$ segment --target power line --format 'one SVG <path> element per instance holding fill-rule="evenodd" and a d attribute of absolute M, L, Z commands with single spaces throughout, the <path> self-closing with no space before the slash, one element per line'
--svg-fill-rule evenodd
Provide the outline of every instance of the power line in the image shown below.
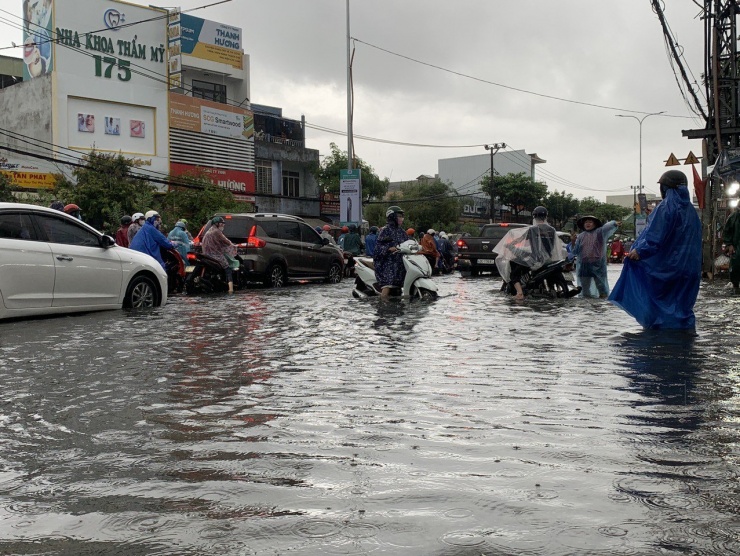
<path fill-rule="evenodd" d="M 388 54 L 448 73 L 490 85 L 527 94 L 558 101 L 614 111 L 626 112 L 638 114 L 647 114 L 652 113 L 641 111 L 621 108 L 574 100 L 536 92 L 511 86 L 466 74 L 413 58 L 381 47 L 356 38 L 352 37 L 353 40 L 360 43 Z M 686 118 L 692 118 L 689 116 L 684 116 L 664 114 L 663 117 Z"/>

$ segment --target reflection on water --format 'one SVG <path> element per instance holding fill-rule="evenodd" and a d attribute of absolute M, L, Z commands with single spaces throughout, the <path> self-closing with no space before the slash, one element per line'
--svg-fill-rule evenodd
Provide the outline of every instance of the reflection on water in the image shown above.
<path fill-rule="evenodd" d="M 643 332 L 624 312 L 597 300 L 538 300 L 516 303 L 500 292 L 496 280 L 439 277 L 441 298 L 432 303 L 351 299 L 351 284 L 295 286 L 281 290 L 254 290 L 227 297 L 177 298 L 158 312 L 116 312 L 0 325 L 0 369 L 4 387 L 0 395 L 0 552 L 24 554 L 359 554 L 448 555 L 513 554 L 738 554 L 738 434 L 740 386 L 736 340 L 739 321 L 721 286 L 704 286 L 697 308 L 698 335 Z"/>

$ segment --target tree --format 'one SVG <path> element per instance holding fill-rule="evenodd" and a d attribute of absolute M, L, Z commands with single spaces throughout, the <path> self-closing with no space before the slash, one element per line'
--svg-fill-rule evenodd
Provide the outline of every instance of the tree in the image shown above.
<path fill-rule="evenodd" d="M 494 176 L 492 188 L 491 185 L 491 175 L 486 175 L 481 181 L 481 190 L 488 195 L 493 203 L 494 199 L 498 199 L 502 205 L 509 205 L 516 216 L 523 210 L 531 211 L 542 203 L 547 193 L 547 185 L 534 180 L 523 172 L 515 174 L 508 174 L 501 176 Z"/>
<path fill-rule="evenodd" d="M 632 209 L 613 204 L 601 202 L 592 197 L 586 197 L 579 202 L 579 208 L 578 212 L 579 216 L 590 215 L 596 216 L 603 222 L 614 220 L 621 220 L 630 214 Z"/>
<path fill-rule="evenodd" d="M 80 207 L 86 222 L 97 229 L 112 232 L 118 228 L 121 217 L 138 211 L 145 212 L 152 206 L 155 189 L 147 180 L 131 175 L 131 169 L 137 166 L 133 161 L 120 155 L 100 153 L 93 151 L 84 156 L 85 166 L 73 169 L 74 182 L 63 175 L 57 176 L 53 193 L 55 198 L 62 200 L 65 204 L 74 203 Z"/>
<path fill-rule="evenodd" d="M 335 143 L 331 143 L 331 155 L 325 157 L 321 164 L 314 171 L 314 175 L 322 190 L 329 193 L 339 194 L 340 182 L 340 170 L 347 169 L 348 156 L 346 151 L 341 151 Z M 381 180 L 375 173 L 372 167 L 359 158 L 355 158 L 353 167 L 361 169 L 361 182 L 363 199 L 367 200 L 374 199 L 382 199 L 388 190 L 389 182 L 387 178 Z"/>
<path fill-rule="evenodd" d="M 14 185 L 14 180 L 7 173 L 0 172 L 0 202 L 17 202 L 16 197 L 12 194 L 12 189 Z"/>
<path fill-rule="evenodd" d="M 438 230 L 444 229 L 448 230 L 457 224 L 459 216 L 459 203 L 456 197 L 450 196 L 455 192 L 452 187 L 438 179 L 401 184 L 401 194 L 400 205 L 405 211 L 406 219 L 412 224 L 415 229 L 424 230 L 431 228 Z M 404 203 L 404 199 L 411 200 Z"/>
<path fill-rule="evenodd" d="M 579 212 L 579 200 L 574 198 L 572 194 L 568 194 L 556 191 L 549 193 L 543 198 L 543 204 L 548 210 L 549 216 L 554 226 L 558 229 L 563 229 L 567 221 L 569 220 Z"/>
<path fill-rule="evenodd" d="M 200 227 L 217 212 L 244 212 L 244 204 L 234 199 L 233 194 L 229 191 L 216 185 L 202 172 L 194 172 L 171 178 L 172 182 L 180 185 L 173 185 L 168 193 L 160 199 L 159 207 L 163 220 L 168 226 L 172 226 L 179 220 L 185 218 L 190 222 L 191 233 L 196 233 L 195 227 Z"/>

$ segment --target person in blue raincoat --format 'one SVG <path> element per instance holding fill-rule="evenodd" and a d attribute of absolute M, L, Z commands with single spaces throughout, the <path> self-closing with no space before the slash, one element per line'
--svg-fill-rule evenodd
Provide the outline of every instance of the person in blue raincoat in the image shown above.
<path fill-rule="evenodd" d="M 380 230 L 373 257 L 377 282 L 381 289 L 381 298 L 389 298 L 392 287 L 402 287 L 406 273 L 402 258 L 398 251 L 398 246 L 409 239 L 405 231 L 402 227 L 404 216 L 403 210 L 397 206 L 391 206 L 386 210 L 387 224 Z"/>
<path fill-rule="evenodd" d="M 178 252 L 185 261 L 191 245 L 191 241 L 187 233 L 187 227 L 185 223 L 181 221 L 178 221 L 168 235 L 168 239 L 174 244 Z"/>
<path fill-rule="evenodd" d="M 372 226 L 369 231 L 369 232 L 365 238 L 365 251 L 366 255 L 370 257 L 374 256 L 374 251 L 377 241 L 378 235 L 378 229 L 376 226 Z"/>
<path fill-rule="evenodd" d="M 579 283 L 582 287 L 582 297 L 595 297 L 606 298 L 609 294 L 609 287 L 607 277 L 606 243 L 608 238 L 613 235 L 620 223 L 613 221 L 603 224 L 599 218 L 588 215 L 578 219 L 577 225 L 582 231 L 577 238 L 572 253 L 578 260 L 577 273 Z"/>
<path fill-rule="evenodd" d="M 171 249 L 176 248 L 164 235 L 157 227 L 158 220 L 161 224 L 161 216 L 156 212 L 151 210 L 151 214 L 146 220 L 143 226 L 136 234 L 130 244 L 129 248 L 149 255 L 158 261 L 162 267 L 166 270 L 165 264 L 160 253 L 160 248 Z"/>
<path fill-rule="evenodd" d="M 652 213 L 647 225 L 633 244 L 620 276 L 609 298 L 611 302 L 631 315 L 646 329 L 695 329 L 695 317 L 693 309 L 699 290 L 701 278 L 702 254 L 701 222 L 691 202 L 685 174 L 677 169 L 664 172 L 659 181 L 662 200 Z"/>

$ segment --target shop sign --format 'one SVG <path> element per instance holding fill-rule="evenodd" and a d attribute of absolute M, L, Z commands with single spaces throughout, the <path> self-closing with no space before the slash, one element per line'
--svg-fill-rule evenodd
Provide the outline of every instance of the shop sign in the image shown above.
<path fill-rule="evenodd" d="M 13 185 L 19 188 L 28 189 L 53 189 L 55 182 L 54 174 L 41 172 L 5 170 L 0 170 L 1 173 L 9 178 L 13 181 Z"/>
<path fill-rule="evenodd" d="M 175 93 L 170 93 L 170 127 L 183 130 L 223 137 L 250 139 L 254 134 L 254 122 L 252 112 L 243 109 Z"/>
<path fill-rule="evenodd" d="M 205 60 L 227 64 L 238 69 L 243 70 L 242 30 L 237 27 L 202 19 L 186 14 L 180 14 L 179 39 L 181 43 L 182 54 Z"/>
<path fill-rule="evenodd" d="M 184 174 L 197 175 L 202 175 L 208 178 L 213 184 L 228 190 L 235 194 L 246 195 L 255 195 L 255 175 L 253 172 L 198 166 L 173 162 L 170 165 L 170 170 L 173 176 L 179 176 Z"/>

